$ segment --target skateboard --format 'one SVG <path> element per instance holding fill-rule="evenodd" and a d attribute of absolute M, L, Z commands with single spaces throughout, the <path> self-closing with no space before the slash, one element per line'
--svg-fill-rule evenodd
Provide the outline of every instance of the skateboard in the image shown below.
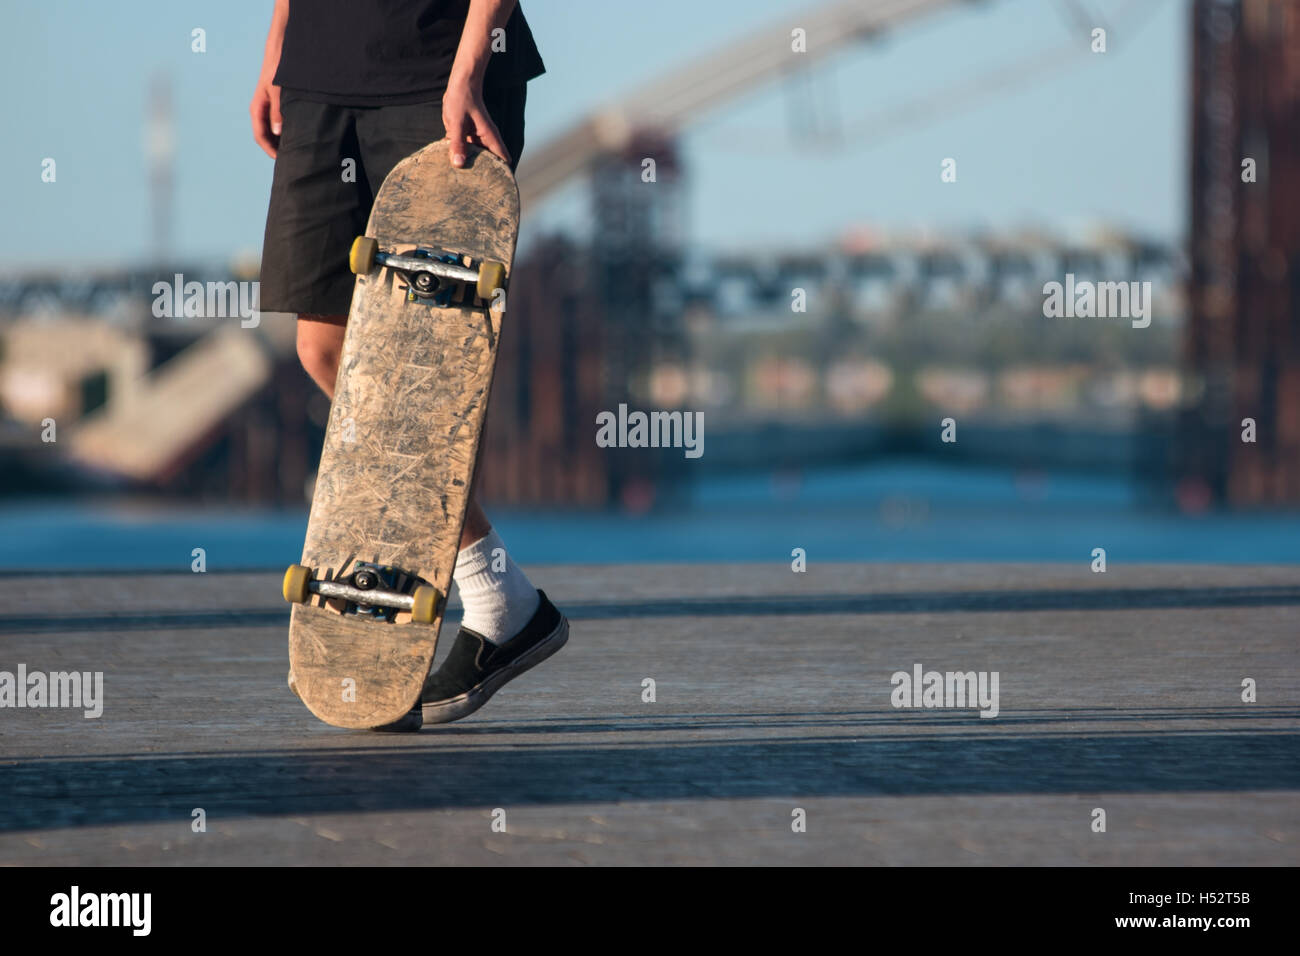
<path fill-rule="evenodd" d="M 414 707 L 432 663 L 467 507 L 493 375 L 519 221 L 519 195 L 509 166 L 487 151 L 468 145 L 465 167 L 452 167 L 445 138 L 402 160 L 385 179 L 375 199 L 366 230 L 353 244 L 348 259 L 356 278 L 335 391 L 314 491 L 301 561 L 286 570 L 282 591 L 291 608 L 289 647 L 294 689 L 316 717 L 343 728 L 373 728 L 396 721 Z"/>

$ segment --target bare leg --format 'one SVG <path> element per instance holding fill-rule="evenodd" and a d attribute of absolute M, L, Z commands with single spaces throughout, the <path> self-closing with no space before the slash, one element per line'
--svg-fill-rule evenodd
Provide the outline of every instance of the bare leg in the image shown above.
<path fill-rule="evenodd" d="M 297 350 L 303 369 L 332 401 L 348 316 L 317 315 L 299 314 L 297 328 Z M 491 525 L 472 491 L 459 547 L 464 548 L 485 537 L 491 530 Z"/>
<path fill-rule="evenodd" d="M 299 314 L 297 326 L 297 352 L 302 366 L 313 380 L 332 401 L 348 316 L 313 315 Z"/>
<path fill-rule="evenodd" d="M 492 529 L 490 522 L 478 503 L 476 497 L 471 497 L 467 510 L 465 523 L 459 545 L 462 549 L 484 538 Z"/>

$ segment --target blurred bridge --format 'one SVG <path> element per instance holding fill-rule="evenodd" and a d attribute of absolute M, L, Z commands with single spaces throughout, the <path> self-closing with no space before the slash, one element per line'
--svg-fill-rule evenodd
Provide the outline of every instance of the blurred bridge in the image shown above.
<path fill-rule="evenodd" d="M 15 274 L 0 274 L 0 317 L 49 314 L 56 315 L 139 316 L 142 304 L 147 316 L 152 309 L 152 303 L 161 296 L 171 302 L 173 285 L 194 282 L 203 284 L 256 279 L 256 273 L 220 260 L 183 265 L 171 264 L 163 270 L 155 266 L 69 272 L 62 271 L 28 270 Z"/>
<path fill-rule="evenodd" d="M 1078 281 L 1113 282 L 1149 281 L 1166 314 L 1178 313 L 1180 285 L 1188 273 L 1185 251 L 1173 245 L 1111 234 L 1091 242 L 1064 243 L 1044 237 L 982 236 L 963 241 L 924 244 L 880 243 L 868 249 L 847 247 L 799 252 L 775 250 L 707 257 L 684 265 L 678 286 L 667 289 L 688 303 L 705 302 L 722 314 L 740 314 L 761 308 L 780 307 L 789 314 L 792 289 L 819 290 L 842 285 L 852 301 L 866 308 L 907 308 L 943 310 L 957 307 L 1002 308 L 1016 312 L 1041 310 L 1045 285 L 1072 273 Z"/>
<path fill-rule="evenodd" d="M 679 305 L 706 302 L 723 314 L 776 304 L 789 306 L 791 290 L 844 285 L 871 302 L 947 309 L 957 302 L 1022 309 L 1041 307 L 1044 284 L 1072 273 L 1079 280 L 1120 282 L 1151 281 L 1156 295 L 1175 297 L 1188 274 L 1188 258 L 1183 248 L 1113 232 L 1088 241 L 1065 242 L 1055 237 L 986 235 L 939 242 L 881 241 L 866 247 L 851 242 L 803 250 L 776 248 L 721 254 L 704 253 L 664 277 L 655 294 Z M 39 272 L 0 276 L 0 318 L 76 315 L 127 319 L 131 325 L 149 321 L 160 298 L 172 303 L 174 286 L 182 283 L 223 284 L 247 280 L 247 273 L 215 260 L 174 270 L 134 269 L 73 276 Z M 167 318 L 157 324 L 177 328 L 202 320 L 201 316 Z"/>

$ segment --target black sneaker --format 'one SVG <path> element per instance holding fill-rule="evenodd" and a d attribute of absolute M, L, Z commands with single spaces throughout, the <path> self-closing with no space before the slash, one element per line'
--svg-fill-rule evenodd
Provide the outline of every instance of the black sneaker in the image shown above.
<path fill-rule="evenodd" d="M 421 706 L 418 701 L 407 714 L 392 723 L 371 729 L 372 732 L 385 733 L 407 733 L 420 731 L 423 721 Z"/>
<path fill-rule="evenodd" d="M 569 629 L 568 621 L 539 588 L 539 606 L 527 625 L 513 638 L 499 646 L 491 643 L 482 635 L 468 628 L 461 628 L 449 655 L 440 668 L 426 680 L 421 698 L 423 723 L 446 723 L 465 717 L 480 708 L 507 682 L 535 666 L 554 654 L 567 642 Z"/>

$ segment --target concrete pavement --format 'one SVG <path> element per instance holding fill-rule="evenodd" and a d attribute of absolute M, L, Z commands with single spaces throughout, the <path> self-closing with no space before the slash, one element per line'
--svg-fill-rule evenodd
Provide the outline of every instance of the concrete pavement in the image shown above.
<path fill-rule="evenodd" d="M 1080 565 L 812 565 L 801 575 L 785 564 L 545 567 L 532 576 L 573 619 L 570 645 L 465 721 L 404 737 L 347 732 L 319 724 L 285 688 L 287 614 L 276 573 L 93 575 L 71 581 L 74 603 L 47 608 L 55 582 L 40 576 L 0 575 L 0 671 L 103 671 L 103 714 L 93 720 L 70 708 L 0 708 L 0 862 L 23 864 L 683 864 L 1300 864 L 1300 567 L 1119 566 L 1097 575 Z M 997 717 L 966 707 L 894 707 L 891 675 L 921 671 L 998 673 Z M 1246 678 L 1257 682 L 1256 703 L 1241 701 Z M 1106 832 L 1093 832 L 1097 808 L 1105 811 Z M 194 810 L 202 809 L 207 831 L 193 830 Z"/>

